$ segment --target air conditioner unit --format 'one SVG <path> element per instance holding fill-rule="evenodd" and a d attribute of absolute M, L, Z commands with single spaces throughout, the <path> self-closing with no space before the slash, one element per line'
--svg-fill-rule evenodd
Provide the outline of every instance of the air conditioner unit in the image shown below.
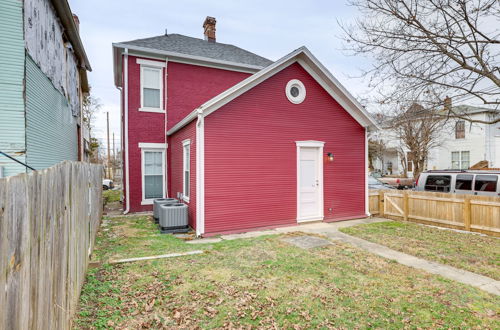
<path fill-rule="evenodd" d="M 159 206 L 159 218 L 160 216 L 159 224 L 161 233 L 174 233 L 187 232 L 189 231 L 188 220 L 188 205 L 181 203 L 175 203 L 173 204 L 164 204 Z"/>
<path fill-rule="evenodd" d="M 169 204 L 178 203 L 178 200 L 174 198 L 159 198 L 153 200 L 153 216 L 155 223 L 159 223 L 159 207 L 160 205 Z"/>

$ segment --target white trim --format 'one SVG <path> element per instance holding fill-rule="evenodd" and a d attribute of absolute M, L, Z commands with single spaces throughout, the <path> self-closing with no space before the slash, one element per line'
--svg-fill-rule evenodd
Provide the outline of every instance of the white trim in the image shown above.
<path fill-rule="evenodd" d="M 369 193 L 368 184 L 369 168 L 368 170 L 369 165 L 368 136 L 368 130 L 369 129 L 365 128 L 365 153 L 364 170 L 365 176 L 364 174 L 365 180 L 365 212 L 367 216 L 371 216 L 371 214 L 369 208 Z"/>
<path fill-rule="evenodd" d="M 130 213 L 130 184 L 129 157 L 130 149 L 129 151 L 128 130 L 128 114 L 129 110 L 128 105 L 128 50 L 129 49 L 125 48 L 124 53 L 124 63 L 123 68 L 124 74 L 124 108 L 125 136 L 125 145 L 126 155 L 125 160 L 126 182 L 126 208 L 124 214 Z"/>
<path fill-rule="evenodd" d="M 191 190 L 191 157 L 192 157 L 191 152 L 191 139 L 187 139 L 182 141 L 182 155 L 183 159 L 182 174 L 182 198 L 185 202 L 189 203 L 190 202 Z M 186 190 L 185 192 L 186 185 L 185 178 L 186 162 L 186 158 L 185 151 L 186 147 L 188 148 L 189 152 L 189 158 L 187 162 L 189 166 L 189 186 L 187 187 L 188 191 L 188 195 L 186 197 Z"/>
<path fill-rule="evenodd" d="M 149 67 L 159 68 L 163 68 L 166 66 L 165 62 L 161 62 L 157 61 L 147 60 L 139 58 L 137 58 L 136 61 L 137 64 L 142 65 Z"/>
<path fill-rule="evenodd" d="M 152 112 L 163 113 L 165 112 L 164 107 L 164 103 L 163 96 L 164 92 L 163 75 L 164 72 L 163 67 L 152 66 L 148 65 L 140 65 L 140 105 L 139 111 L 148 112 Z M 158 108 L 144 107 L 143 90 L 144 89 L 143 84 L 143 76 L 144 78 L 143 70 L 145 69 L 155 70 L 159 71 L 159 75 L 158 80 L 159 78 L 160 102 L 160 107 Z"/>
<path fill-rule="evenodd" d="M 168 145 L 165 143 L 147 143 L 142 142 L 138 143 L 138 145 L 139 148 L 156 149 L 166 149 Z"/>
<path fill-rule="evenodd" d="M 363 107 L 328 71 L 312 54 L 306 47 L 301 47 L 268 66 L 214 97 L 203 104 L 192 112 L 171 129 L 168 132 L 169 136 L 174 133 L 195 118 L 198 112 L 203 113 L 205 117 L 229 102 L 292 64 L 297 62 L 306 69 L 317 82 L 354 118 L 358 123 L 364 127 L 372 127 L 379 128 L 376 122 L 371 116 Z"/>
<path fill-rule="evenodd" d="M 297 222 L 299 223 L 311 221 L 322 221 L 324 218 L 324 179 L 323 158 L 324 146 L 325 142 L 319 141 L 314 141 L 311 140 L 307 141 L 296 141 L 296 153 L 297 161 L 296 159 L 297 174 L 296 178 L 297 182 L 297 188 L 296 192 L 297 196 Z M 301 217 L 300 198 L 300 152 L 302 147 L 317 148 L 318 150 L 318 174 L 319 188 L 318 215 L 310 217 Z"/>
<path fill-rule="evenodd" d="M 205 232 L 205 179 L 204 175 L 205 169 L 205 157 L 204 150 L 205 146 L 204 139 L 204 117 L 201 113 L 198 117 L 198 121 L 196 125 L 196 235 L 199 236 L 203 235 Z"/>
<path fill-rule="evenodd" d="M 165 112 L 165 110 L 158 108 L 139 108 L 138 111 L 145 112 L 160 113 L 164 114 Z"/>
<path fill-rule="evenodd" d="M 165 108 L 164 117 L 164 138 L 165 144 L 168 148 L 168 144 L 166 132 L 167 130 L 167 119 L 168 95 L 167 91 L 168 91 L 167 85 L 168 81 L 168 58 L 166 58 L 165 61 L 164 81 L 165 101 L 164 110 Z M 168 167 L 168 149 L 165 154 L 165 168 L 166 174 L 167 174 L 165 178 L 166 192 L 166 198 L 170 198 L 168 186 L 169 188 Z"/>
<path fill-rule="evenodd" d="M 308 140 L 304 141 L 297 141 L 295 142 L 297 146 L 302 147 L 323 147 L 325 143 L 326 142 L 320 141 L 311 140 Z"/>
<path fill-rule="evenodd" d="M 300 80 L 296 79 L 291 79 L 287 84 L 285 88 L 285 93 L 289 101 L 294 104 L 298 104 L 302 103 L 305 99 L 306 95 L 306 89 L 304 85 Z M 291 93 L 291 88 L 293 87 L 297 87 L 299 91 L 299 95 L 294 97 Z"/>
<path fill-rule="evenodd" d="M 159 145 L 155 143 L 139 143 L 139 147 L 141 148 L 141 182 L 142 186 L 141 199 L 141 205 L 149 205 L 153 204 L 154 198 L 150 199 L 145 199 L 145 182 L 144 178 L 145 178 L 144 168 L 145 152 L 161 152 L 162 154 L 162 197 L 166 196 L 165 195 L 165 177 L 166 173 L 165 168 L 165 147 L 161 148 L 156 147 L 150 148 L 145 147 L 140 145 Z"/>
<path fill-rule="evenodd" d="M 201 56 L 190 55 L 169 51 L 161 50 L 145 47 L 130 45 L 123 43 L 113 43 L 112 45 L 115 49 L 120 48 L 126 48 L 130 50 L 147 53 L 166 56 L 175 60 L 183 60 L 197 62 L 203 62 L 217 64 L 221 64 L 230 67 L 235 67 L 259 70 L 263 68 L 262 66 L 246 64 L 231 61 L 219 60 Z"/>

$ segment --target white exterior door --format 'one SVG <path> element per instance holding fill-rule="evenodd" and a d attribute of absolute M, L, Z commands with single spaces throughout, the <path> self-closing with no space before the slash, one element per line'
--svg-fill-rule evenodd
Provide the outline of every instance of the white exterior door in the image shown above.
<path fill-rule="evenodd" d="M 323 142 L 311 141 L 302 141 L 297 143 L 297 195 L 297 222 L 323 220 L 323 156 Z"/>

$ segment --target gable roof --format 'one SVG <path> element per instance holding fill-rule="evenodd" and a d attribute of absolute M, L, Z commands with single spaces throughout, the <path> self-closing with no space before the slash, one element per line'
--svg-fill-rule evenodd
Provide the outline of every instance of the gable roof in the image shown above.
<path fill-rule="evenodd" d="M 225 61 L 250 65 L 260 67 L 264 67 L 271 64 L 272 61 L 246 50 L 240 48 L 233 45 L 216 42 L 209 42 L 202 39 L 187 36 L 179 34 L 169 34 L 167 35 L 157 36 L 143 39 L 139 39 L 120 43 L 120 44 L 138 46 L 152 49 L 168 51 L 181 54 L 196 56 Z"/>
<path fill-rule="evenodd" d="M 314 56 L 306 47 L 301 47 L 268 66 L 218 95 L 209 100 L 197 108 L 168 131 L 167 134 L 170 135 L 183 127 L 193 120 L 200 114 L 206 116 L 210 114 L 237 97 L 292 64 L 297 62 L 354 118 L 362 127 L 374 128 L 378 129 L 377 123 L 367 111 L 345 88 Z"/>

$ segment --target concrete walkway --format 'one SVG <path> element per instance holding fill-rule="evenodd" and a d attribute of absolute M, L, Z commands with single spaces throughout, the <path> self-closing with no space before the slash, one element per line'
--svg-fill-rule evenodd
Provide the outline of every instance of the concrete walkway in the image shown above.
<path fill-rule="evenodd" d="M 239 234 L 223 235 L 218 238 L 211 238 L 195 240 L 187 242 L 193 244 L 212 243 L 224 240 L 232 240 L 242 238 L 248 238 L 260 236 L 293 232 L 302 232 L 323 235 L 334 241 L 339 241 L 350 244 L 367 251 L 378 255 L 388 259 L 394 260 L 404 265 L 419 269 L 465 284 L 473 286 L 485 291 L 496 295 L 500 295 L 500 282 L 488 277 L 453 267 L 415 257 L 389 248 L 385 246 L 367 241 L 363 239 L 351 236 L 341 232 L 337 229 L 362 224 L 389 221 L 388 219 L 376 218 L 368 218 L 362 219 L 330 223 L 320 222 L 287 227 L 283 227 L 269 230 L 250 232 Z"/>

